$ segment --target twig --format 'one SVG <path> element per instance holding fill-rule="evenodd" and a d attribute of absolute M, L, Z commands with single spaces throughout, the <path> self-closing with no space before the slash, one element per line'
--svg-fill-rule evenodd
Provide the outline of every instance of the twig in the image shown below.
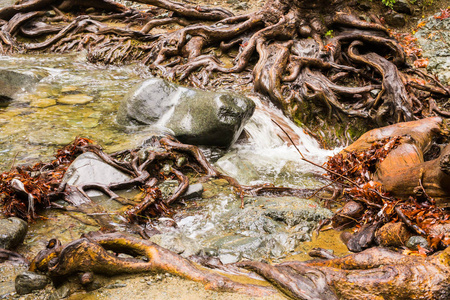
<path fill-rule="evenodd" d="M 11 165 L 9 173 L 10 172 L 11 172 L 15 164 L 16 160 L 17 157 L 19 152 L 16 152 L 13 158 L 12 164 Z"/>
<path fill-rule="evenodd" d="M 414 224 L 405 216 L 400 207 L 397 206 L 394 208 L 397 214 L 403 221 L 408 227 L 417 233 L 421 235 L 426 235 L 426 232 L 416 225 Z"/>

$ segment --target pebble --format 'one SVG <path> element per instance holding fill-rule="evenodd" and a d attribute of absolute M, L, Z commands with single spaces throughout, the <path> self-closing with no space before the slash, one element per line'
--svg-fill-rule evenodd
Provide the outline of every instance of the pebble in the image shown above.
<path fill-rule="evenodd" d="M 212 184 L 213 183 L 216 185 L 221 186 L 225 186 L 229 185 L 229 182 L 225 179 L 216 179 L 212 180 Z"/>
<path fill-rule="evenodd" d="M 419 248 L 416 246 L 420 245 L 422 248 L 426 248 L 429 246 L 427 241 L 424 237 L 420 236 L 414 236 L 410 237 L 405 246 L 413 250 L 417 250 Z"/>
<path fill-rule="evenodd" d="M 115 284 L 110 284 L 104 287 L 107 289 L 114 289 L 118 288 L 125 287 L 128 285 L 124 283 L 113 283 Z"/>
<path fill-rule="evenodd" d="M 32 100 L 30 104 L 31 107 L 44 108 L 49 107 L 55 105 L 56 105 L 56 100 L 51 98 L 42 98 L 44 99 L 40 99 Z"/>
<path fill-rule="evenodd" d="M 70 93 L 74 92 L 78 90 L 78 87 L 74 86 L 66 86 L 61 89 L 61 93 Z"/>
<path fill-rule="evenodd" d="M 83 94 L 69 94 L 71 95 L 66 95 L 58 99 L 57 103 L 64 104 L 73 105 L 86 104 L 92 101 L 94 97 Z"/>

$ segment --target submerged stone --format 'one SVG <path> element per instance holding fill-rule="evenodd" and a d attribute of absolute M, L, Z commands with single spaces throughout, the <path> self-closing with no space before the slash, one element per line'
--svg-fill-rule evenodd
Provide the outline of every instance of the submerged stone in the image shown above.
<path fill-rule="evenodd" d="M 14 217 L 6 219 L 0 219 L 0 248 L 8 249 L 12 249 L 22 243 L 25 238 L 28 228 L 27 224 L 24 220 Z"/>
<path fill-rule="evenodd" d="M 315 201 L 292 197 L 258 197 L 254 198 L 247 198 L 244 209 L 237 207 L 215 217 L 214 225 L 222 229 L 222 235 L 218 232 L 205 240 L 204 245 L 218 250 L 220 259 L 224 258 L 228 261 L 233 261 L 240 258 L 259 260 L 263 258 L 275 258 L 287 253 L 294 251 L 301 242 L 310 240 L 312 231 L 316 228 L 318 222 L 323 219 L 328 218 L 332 215 L 330 210 L 320 207 Z"/>
<path fill-rule="evenodd" d="M 234 143 L 242 131 L 245 124 L 254 112 L 255 106 L 252 100 L 236 94 L 225 92 L 211 92 L 179 86 L 162 79 L 152 78 L 138 85 L 125 97 L 118 114 L 118 122 L 128 125 L 157 125 L 173 131 L 175 137 L 184 143 L 199 145 L 206 145 L 224 147 L 228 147 Z"/>
<path fill-rule="evenodd" d="M 55 105 L 56 105 L 56 100 L 51 98 L 43 98 L 45 99 L 40 99 L 32 100 L 30 104 L 31 107 L 44 108 L 49 107 Z"/>
<path fill-rule="evenodd" d="M 94 97 L 83 94 L 68 94 L 70 95 L 66 95 L 58 99 L 57 101 L 59 104 L 76 105 L 81 105 L 86 104 L 92 101 Z"/>
<path fill-rule="evenodd" d="M 150 237 L 150 241 L 155 243 L 162 247 L 174 252 L 180 254 L 185 257 L 187 257 L 198 254 L 201 249 L 200 245 L 194 240 L 182 234 L 175 232 L 168 232 L 164 234 L 157 234 Z"/>

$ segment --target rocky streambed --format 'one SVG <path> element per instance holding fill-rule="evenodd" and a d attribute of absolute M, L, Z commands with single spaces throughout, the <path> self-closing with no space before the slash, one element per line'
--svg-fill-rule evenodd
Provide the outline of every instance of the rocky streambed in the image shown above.
<path fill-rule="evenodd" d="M 132 128 L 116 120 L 120 105 L 149 76 L 141 66 L 111 67 L 97 66 L 86 63 L 84 54 L 48 55 L 0 57 L 0 86 L 3 93 L 0 99 L 0 164 L 3 172 L 13 165 L 49 159 L 55 150 L 81 135 L 97 140 L 109 152 L 136 147 L 155 134 L 161 134 L 160 125 L 170 123 L 170 117 L 149 127 L 139 122 Z M 186 257 L 195 254 L 217 257 L 225 263 L 247 259 L 277 262 L 284 260 L 304 260 L 308 258 L 307 253 L 313 247 L 332 248 L 338 256 L 348 252 L 335 231 L 326 231 L 316 238 L 314 231 L 319 221 L 331 216 L 332 212 L 324 208 L 317 198 L 299 197 L 246 197 L 244 210 L 240 208 L 240 200 L 226 180 L 216 179 L 201 182 L 194 176 L 190 176 L 191 183 L 202 185 L 195 196 L 176 205 L 172 216 L 153 220 L 150 240 Z M 240 139 L 225 151 L 214 147 L 204 147 L 203 151 L 222 171 L 238 179 L 241 184 L 271 183 L 300 188 L 316 188 L 326 183 L 319 177 L 320 171 L 299 160 L 299 155 L 270 120 L 275 119 L 290 128 L 303 153 L 313 160 L 320 163 L 333 152 L 322 150 L 316 142 L 256 95 L 244 92 L 255 104 L 255 111 L 243 129 L 243 133 L 228 139 L 229 144 Z M 49 285 L 25 295 L 19 295 L 15 288 L 16 277 L 27 269 L 23 264 L 6 262 L 0 265 L 0 298 L 35 299 L 123 299 L 129 297 L 140 299 L 251 299 L 244 295 L 206 291 L 203 285 L 184 280 L 169 274 L 150 274 L 107 277 L 98 276 L 91 290 L 81 289 L 75 277 L 58 286 Z M 45 247 L 51 238 L 58 238 L 64 244 L 78 238 L 81 234 L 100 229 L 97 223 L 90 223 L 82 213 L 49 210 L 42 213 L 42 218 L 30 224 L 22 244 L 15 249 L 29 260 Z M 424 56 L 430 58 L 429 70 L 437 72 L 443 81 L 448 82 L 448 56 L 446 51 L 448 19 L 440 22 L 431 17 L 416 35 L 425 51 Z M 94 201 L 103 207 L 120 230 L 124 230 L 115 214 L 122 207 L 107 197 L 97 196 Z M 176 183 L 167 181 L 162 188 L 170 194 Z M 122 195 L 131 198 L 138 194 L 137 190 L 125 191 Z M 76 169 L 71 176 L 83 176 Z M 269 299 L 285 299 L 281 294 Z M 185 116 L 187 112 L 182 110 L 178 114 Z M 2 85 L 2 81 L 11 83 Z"/>
<path fill-rule="evenodd" d="M 89 137 L 99 142 L 108 152 L 135 147 L 153 135 L 166 133 L 167 127 L 162 130 L 161 122 L 148 124 L 124 122 L 118 111 L 125 112 L 124 104 L 148 81 L 142 78 L 146 73 L 138 66 L 106 67 L 87 64 L 79 54 L 60 56 L 47 55 L 2 57 L 0 74 L 4 84 L 10 82 L 0 113 L 2 138 L 0 160 L 4 171 L 15 165 L 49 159 L 56 149 L 68 143 L 77 136 Z M 190 177 L 191 184 L 199 189 L 173 208 L 174 215 L 153 220 L 150 240 L 183 256 L 202 255 L 217 257 L 226 264 L 246 259 L 270 261 L 298 258 L 306 259 L 308 251 L 315 245 L 330 249 L 333 242 L 340 246 L 336 254 L 346 253 L 347 249 L 339 242 L 336 234 L 311 242 L 318 222 L 331 216 L 331 211 L 322 207 L 317 200 L 304 197 L 246 197 L 244 210 L 240 208 L 240 199 L 228 182 L 222 179 L 212 179 L 200 182 L 194 175 Z M 229 144 L 240 138 L 229 150 L 204 146 L 203 151 L 223 172 L 237 178 L 241 184 L 271 183 L 300 188 L 321 187 L 325 181 L 318 176 L 321 172 L 298 159 L 299 155 L 293 147 L 288 145 L 283 134 L 270 120 L 275 119 L 286 127 L 308 157 L 320 163 L 333 152 L 321 150 L 317 142 L 284 117 L 281 112 L 267 105 L 255 95 L 249 94 L 250 109 L 240 99 L 235 109 L 229 109 L 231 98 L 218 94 L 219 110 L 225 117 L 215 120 L 223 133 L 223 123 L 230 124 L 234 135 L 223 139 Z M 122 299 L 131 295 L 138 299 L 147 299 L 150 293 L 153 299 L 175 299 L 181 291 L 185 299 L 235 299 L 247 296 L 206 291 L 203 286 L 164 274 L 146 274 L 139 276 L 99 277 L 92 291 L 81 289 L 75 278 L 59 286 L 47 285 L 46 289 L 37 289 L 30 294 L 20 295 L 15 290 L 15 278 L 27 270 L 24 265 L 7 263 L 2 264 L 3 270 L 0 287 L 0 297 L 28 299 L 59 299 L 65 297 L 72 299 Z M 42 212 L 42 218 L 30 223 L 23 243 L 13 249 L 31 260 L 54 237 L 64 244 L 78 238 L 84 233 L 97 230 L 101 227 L 82 213 L 50 210 Z M 69 169 L 66 180 L 72 184 L 89 181 L 120 181 L 122 174 L 89 155 L 83 155 Z M 107 197 L 93 195 L 95 203 L 103 208 L 119 231 L 125 229 L 116 215 L 123 207 Z M 182 110 L 172 120 L 161 111 L 154 119 L 176 124 L 180 115 L 187 116 Z M 167 180 L 160 187 L 163 192 L 171 194 L 178 183 Z M 121 195 L 132 198 L 139 194 L 138 190 L 124 191 Z M 246 127 L 233 125 L 236 118 L 246 118 Z M 36 281 L 25 276 L 19 285 L 26 287 L 20 293 L 27 293 L 27 280 Z M 179 108 L 168 107 L 167 111 L 187 109 L 183 99 Z M 254 114 L 251 119 L 243 113 L 249 109 Z M 180 93 L 191 96 L 194 92 L 187 89 Z M 176 97 L 181 94 L 177 91 L 167 91 Z M 204 109 L 196 114 L 204 115 L 208 114 Z M 218 140 L 213 134 L 209 139 Z"/>

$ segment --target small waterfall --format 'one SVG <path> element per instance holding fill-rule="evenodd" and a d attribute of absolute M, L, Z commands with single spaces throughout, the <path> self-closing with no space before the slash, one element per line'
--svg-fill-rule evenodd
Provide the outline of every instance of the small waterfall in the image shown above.
<path fill-rule="evenodd" d="M 281 111 L 272 105 L 263 103 L 258 97 L 251 97 L 257 106 L 254 114 L 245 127 L 248 138 L 245 142 L 241 141 L 234 145 L 226 155 L 217 161 L 217 166 L 229 175 L 235 177 L 242 184 L 272 183 L 278 185 L 298 187 L 312 187 L 316 185 L 310 180 L 311 173 L 322 174 L 324 171 L 308 163 L 301 160 L 301 156 L 289 140 L 286 135 L 273 121 L 277 122 L 289 135 L 304 156 L 320 165 L 330 156 L 335 154 L 340 149 L 330 150 L 321 149 L 319 143 L 311 136 L 283 115 Z"/>

